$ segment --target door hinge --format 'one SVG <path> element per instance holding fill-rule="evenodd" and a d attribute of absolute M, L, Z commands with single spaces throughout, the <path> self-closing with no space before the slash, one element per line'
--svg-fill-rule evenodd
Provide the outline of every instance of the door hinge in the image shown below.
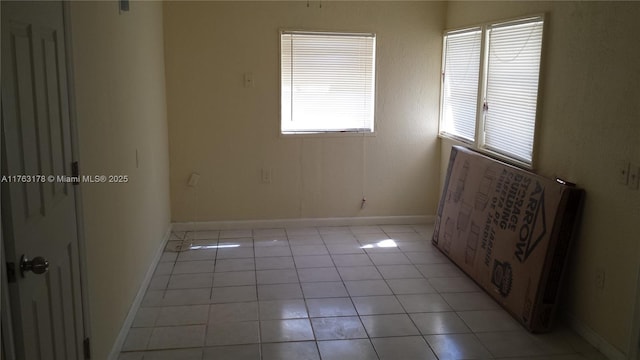
<path fill-rule="evenodd" d="M 90 338 L 85 338 L 83 342 L 84 355 L 84 359 L 90 359 L 91 357 L 90 342 Z"/>
<path fill-rule="evenodd" d="M 77 185 L 80 183 L 79 174 L 79 166 L 78 161 L 74 161 L 71 165 L 72 175 L 73 181 L 73 185 Z"/>
<path fill-rule="evenodd" d="M 15 283 L 16 281 L 16 276 L 15 263 L 11 262 L 7 262 L 6 266 L 7 268 L 7 279 L 9 283 Z"/>

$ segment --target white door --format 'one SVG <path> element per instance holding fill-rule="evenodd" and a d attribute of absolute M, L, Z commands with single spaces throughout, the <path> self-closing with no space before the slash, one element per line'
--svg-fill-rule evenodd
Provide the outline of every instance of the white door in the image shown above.
<path fill-rule="evenodd" d="M 50 179 L 51 176 L 71 175 L 72 159 L 62 2 L 1 1 L 2 27 L 2 108 L 3 154 L 2 213 L 7 262 L 15 264 L 15 280 L 8 283 L 17 359 L 83 359 L 83 326 L 76 221 L 76 211 L 73 184 Z M 48 261 L 48 271 L 45 271 L 44 260 Z M 26 266 L 22 275 L 21 264 Z M 14 175 L 26 175 L 21 178 Z"/>

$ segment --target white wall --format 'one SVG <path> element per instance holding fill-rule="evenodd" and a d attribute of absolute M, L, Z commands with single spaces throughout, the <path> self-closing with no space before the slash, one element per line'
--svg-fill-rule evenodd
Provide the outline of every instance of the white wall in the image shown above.
<path fill-rule="evenodd" d="M 640 72 L 638 67 L 640 56 L 640 3 L 632 2 L 451 2 L 448 7 L 446 27 L 453 28 L 544 12 L 547 16 L 541 83 L 541 106 L 539 114 L 535 165 L 539 173 L 549 177 L 561 177 L 577 184 L 586 190 L 586 201 L 579 236 L 572 250 L 565 311 L 624 353 L 636 345 L 630 345 L 640 256 L 637 227 L 640 216 L 640 191 L 633 191 L 618 183 L 618 167 L 621 162 L 631 161 L 640 166 Z M 445 172 L 451 141 L 442 141 L 442 172 Z M 603 289 L 596 288 L 596 273 L 599 268 L 605 271 L 605 285 Z"/>
<path fill-rule="evenodd" d="M 437 2 L 354 2 L 310 1 L 277 2 L 186 2 L 165 2 L 165 46 L 170 146 L 172 220 L 177 221 L 197 221 L 389 215 L 433 215 L 438 200 L 439 152 L 437 128 L 441 34 L 444 24 L 445 4 Z M 377 70 L 376 137 L 280 137 L 279 132 L 279 29 L 299 29 L 356 32 L 375 32 L 377 36 Z M 201 174 L 200 183 L 196 188 L 187 188 L 187 179 L 192 171 Z M 272 184 L 262 184 L 260 174 L 262 168 L 272 168 Z M 255 88 L 243 88 L 244 72 L 253 72 Z M 367 199 L 367 206 L 361 211 L 360 206 L 363 192 Z"/>
<path fill-rule="evenodd" d="M 117 1 L 71 2 L 72 32 L 75 68 L 80 164 L 81 174 L 88 175 L 128 174 L 130 181 L 125 184 L 82 184 L 87 254 L 93 359 L 106 359 L 153 257 L 161 242 L 170 222 L 168 171 L 168 145 L 165 94 L 162 3 L 153 2 L 131 2 L 131 12 L 119 14 Z M 136 166 L 136 150 L 139 162 Z"/>

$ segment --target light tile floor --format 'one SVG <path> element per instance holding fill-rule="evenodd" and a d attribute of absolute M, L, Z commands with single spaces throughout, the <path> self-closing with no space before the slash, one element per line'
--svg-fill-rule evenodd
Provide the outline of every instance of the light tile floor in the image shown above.
<path fill-rule="evenodd" d="M 561 325 L 551 334 L 533 335 L 527 332 L 430 243 L 431 226 L 382 225 L 368 226 L 174 232 L 166 247 L 124 345 L 120 360 L 198 359 L 271 360 L 446 359 L 524 359 L 555 360 L 606 359 L 576 334 Z"/>

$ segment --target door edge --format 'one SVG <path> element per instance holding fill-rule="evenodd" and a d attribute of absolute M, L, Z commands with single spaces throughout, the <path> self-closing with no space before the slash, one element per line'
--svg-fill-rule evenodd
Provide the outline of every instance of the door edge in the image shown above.
<path fill-rule="evenodd" d="M 72 13 L 71 8 L 72 2 L 66 1 L 62 1 L 66 65 L 68 101 L 69 107 L 69 115 L 71 139 L 71 162 L 79 161 L 80 156 L 79 151 L 79 136 L 77 122 L 74 63 L 73 52 L 72 24 L 71 23 Z M 83 339 L 91 338 L 91 329 L 89 295 L 88 267 L 86 253 L 86 239 L 84 229 L 84 224 L 83 207 L 81 185 L 73 187 L 75 195 L 76 221 L 76 225 L 78 252 L 80 272 L 81 295 L 83 322 Z"/>
<path fill-rule="evenodd" d="M 5 254 L 4 237 L 2 231 L 1 220 L 0 223 L 0 265 L 0 275 L 1 279 L 0 292 L 0 308 L 1 318 L 3 319 L 0 331 L 1 331 L 2 350 L 0 357 L 6 360 L 16 360 L 14 339 L 13 332 L 13 322 L 11 316 L 11 306 L 9 296 L 9 291 L 7 274 L 5 270 L 6 259 Z M 0 212 L 0 221 L 3 215 Z"/>

